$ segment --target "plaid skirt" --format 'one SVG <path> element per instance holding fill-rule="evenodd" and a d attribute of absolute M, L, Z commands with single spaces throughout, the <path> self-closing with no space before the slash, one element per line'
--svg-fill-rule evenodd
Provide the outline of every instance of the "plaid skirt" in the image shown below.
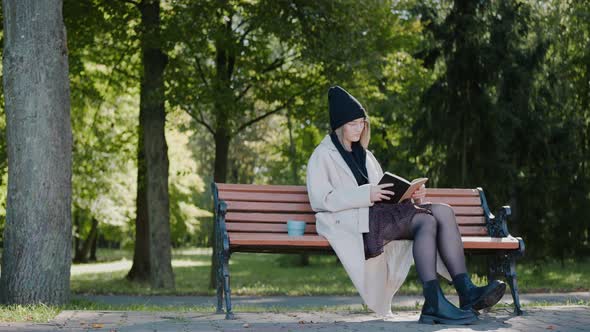
<path fill-rule="evenodd" d="M 383 247 L 391 241 L 405 239 L 412 240 L 413 236 L 411 233 L 411 222 L 413 217 L 419 213 L 424 213 L 432 215 L 431 208 L 431 204 L 414 204 L 409 199 L 397 204 L 392 204 L 380 202 L 375 202 L 375 204 L 369 208 L 369 233 L 363 233 L 365 259 L 376 257 L 383 253 Z"/>

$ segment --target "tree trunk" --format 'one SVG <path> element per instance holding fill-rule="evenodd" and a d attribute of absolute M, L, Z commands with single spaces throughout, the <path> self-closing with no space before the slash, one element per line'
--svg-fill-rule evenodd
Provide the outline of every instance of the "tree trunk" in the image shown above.
<path fill-rule="evenodd" d="M 72 233 L 71 206 L 72 139 L 66 34 L 62 13 L 62 0 L 35 1 L 5 0 L 3 4 L 4 38 L 3 77 L 7 126 L 8 166 L 8 190 L 0 285 L 0 295 L 3 303 L 12 304 L 66 304 L 69 299 Z"/>
<path fill-rule="evenodd" d="M 291 184 L 295 185 L 299 184 L 298 170 L 297 159 L 297 155 L 295 143 L 293 137 L 292 129 L 291 112 L 290 107 L 287 113 L 287 123 L 289 138 L 289 150 L 291 167 L 292 175 L 292 182 Z M 299 254 L 299 260 L 297 264 L 299 266 L 309 266 L 309 254 L 305 253 Z"/>
<path fill-rule="evenodd" d="M 96 253 L 98 238 L 99 237 L 98 228 L 96 233 L 94 237 L 92 243 L 91 242 L 90 255 L 88 261 L 91 262 L 96 262 L 97 260 Z"/>
<path fill-rule="evenodd" d="M 144 136 L 140 125 L 138 128 L 138 148 L 137 163 L 138 167 L 137 180 L 136 212 L 135 229 L 135 240 L 133 262 L 132 268 L 126 276 L 127 280 L 145 282 L 150 280 L 150 260 L 149 231 L 147 205 L 145 156 L 143 145 Z"/>
<path fill-rule="evenodd" d="M 74 248 L 74 256 L 73 261 L 75 262 L 78 260 L 80 248 L 81 246 L 79 233 L 80 225 L 81 225 L 80 218 L 80 213 L 78 209 L 75 209 L 73 213 L 73 220 L 75 232 L 73 248 Z"/>
<path fill-rule="evenodd" d="M 233 95 L 231 85 L 231 80 L 235 58 L 231 52 L 227 49 L 228 42 L 232 39 L 231 19 L 223 25 L 219 27 L 221 33 L 215 41 L 216 59 L 216 72 L 215 89 L 217 93 L 215 105 L 216 128 L 214 136 L 215 144 L 214 182 L 218 183 L 225 183 L 227 178 L 228 156 L 229 146 L 232 136 L 229 120 L 229 111 L 227 103 Z M 217 254 L 215 245 L 213 240 L 213 250 L 211 260 L 210 281 L 209 286 L 210 290 L 216 288 L 216 272 L 218 265 L 216 260 Z M 217 226 L 214 220 L 213 233 L 210 238 L 214 239 L 217 232 Z M 220 9 L 227 5 L 227 1 L 220 1 Z"/>
<path fill-rule="evenodd" d="M 215 140 L 215 153 L 214 176 L 214 181 L 217 183 L 225 183 L 227 174 L 228 153 L 230 141 L 230 136 L 226 134 L 226 130 L 222 127 L 218 127 L 216 131 Z M 218 267 L 218 263 L 215 258 L 217 253 L 215 246 L 215 241 L 212 241 L 213 247 L 213 253 L 211 257 L 211 264 L 209 289 L 216 289 L 216 271 Z M 214 220 L 214 224 L 210 238 L 215 239 L 215 235 L 217 231 L 217 225 Z"/>
<path fill-rule="evenodd" d="M 143 138 L 146 172 L 146 189 L 148 220 L 150 239 L 150 283 L 153 288 L 174 288 L 174 276 L 171 264 L 171 249 L 168 180 L 169 165 L 165 135 L 165 119 L 164 70 L 167 63 L 167 57 L 161 49 L 160 28 L 160 0 L 143 0 L 139 6 L 141 13 L 141 39 L 143 72 L 141 81 L 140 104 L 140 124 L 144 133 Z"/>
<path fill-rule="evenodd" d="M 98 224 L 98 220 L 92 217 L 92 222 L 91 229 L 86 239 L 83 243 L 82 247 L 77 247 L 74 259 L 74 263 L 84 263 L 88 262 L 89 258 L 88 259 L 93 243 L 96 239 L 98 230 L 97 229 Z"/>

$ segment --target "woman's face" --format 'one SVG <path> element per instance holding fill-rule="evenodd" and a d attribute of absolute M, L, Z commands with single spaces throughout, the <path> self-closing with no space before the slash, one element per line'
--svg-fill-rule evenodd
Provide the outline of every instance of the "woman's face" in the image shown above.
<path fill-rule="evenodd" d="M 343 125 L 343 134 L 344 138 L 348 141 L 353 142 L 359 141 L 363 130 L 365 126 L 365 119 L 363 118 L 358 118 Z"/>

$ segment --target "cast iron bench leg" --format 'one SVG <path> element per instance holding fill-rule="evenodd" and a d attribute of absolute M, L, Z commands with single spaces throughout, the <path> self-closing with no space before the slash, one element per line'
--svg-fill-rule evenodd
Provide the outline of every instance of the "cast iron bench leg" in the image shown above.
<path fill-rule="evenodd" d="M 516 262 L 516 258 L 509 255 L 505 261 L 505 276 L 511 289 L 511 291 L 515 308 L 514 312 L 519 316 L 524 314 L 521 309 L 518 292 L 517 280 L 516 267 L 515 268 Z"/>
<path fill-rule="evenodd" d="M 216 314 L 220 314 L 224 313 L 223 306 L 223 281 L 222 258 L 222 250 L 218 249 L 216 255 L 217 267 L 216 276 L 217 298 L 217 307 Z"/>
<path fill-rule="evenodd" d="M 488 268 L 487 279 L 488 284 L 492 282 L 497 279 L 496 277 L 498 273 L 498 268 L 501 266 L 499 261 L 495 255 L 489 255 L 487 258 L 487 264 Z M 490 308 L 488 308 L 484 309 L 484 312 L 491 312 L 492 308 L 491 306 Z"/>
<path fill-rule="evenodd" d="M 223 268 L 224 286 L 226 306 L 226 319 L 235 319 L 234 313 L 232 312 L 231 299 L 230 295 L 231 291 L 230 286 L 229 261 L 229 253 L 225 252 L 223 254 Z"/>

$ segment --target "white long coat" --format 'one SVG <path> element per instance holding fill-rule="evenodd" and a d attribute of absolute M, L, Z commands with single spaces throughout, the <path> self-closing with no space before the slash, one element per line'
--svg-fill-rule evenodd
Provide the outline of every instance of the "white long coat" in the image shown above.
<path fill-rule="evenodd" d="M 384 316 L 391 315 L 392 298 L 406 278 L 413 261 L 411 240 L 392 241 L 384 247 L 384 253 L 374 258 L 365 261 L 362 234 L 369 231 L 369 207 L 375 204 L 370 201 L 370 185 L 378 183 L 383 173 L 382 169 L 372 153 L 367 150 L 366 166 L 369 178 L 369 184 L 358 186 L 355 177 L 327 134 L 311 155 L 307 167 L 307 188 L 311 206 L 316 213 L 316 224 L 317 232 L 328 240 L 362 298 L 368 307 L 379 315 Z M 452 280 L 437 251 L 437 272 L 448 280 Z"/>

